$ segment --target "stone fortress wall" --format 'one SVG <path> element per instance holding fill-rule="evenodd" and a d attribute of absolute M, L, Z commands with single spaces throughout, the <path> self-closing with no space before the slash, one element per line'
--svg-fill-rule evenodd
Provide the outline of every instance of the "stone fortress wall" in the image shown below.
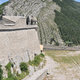
<path fill-rule="evenodd" d="M 5 18 L 14 22 L 16 23 L 11 24 L 13 23 L 9 24 L 8 22 L 8 24 L 4 22 L 4 25 L 0 24 L 0 64 L 5 66 L 9 61 L 11 61 L 17 65 L 19 66 L 19 63 L 22 62 L 28 62 L 28 61 L 33 59 L 35 54 L 40 54 L 40 45 L 37 33 L 37 27 L 39 26 L 35 25 L 26 25 L 26 18 L 20 17 L 21 18 L 17 17 L 13 16 L 14 17 L 4 16 L 4 20 Z"/>

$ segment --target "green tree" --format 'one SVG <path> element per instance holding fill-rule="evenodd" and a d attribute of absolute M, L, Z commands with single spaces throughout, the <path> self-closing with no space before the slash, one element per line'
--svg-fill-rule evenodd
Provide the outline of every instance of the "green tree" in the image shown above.
<path fill-rule="evenodd" d="M 3 69 L 2 71 L 1 66 L 0 64 L 0 80 L 2 80 L 3 76 L 2 78 L 3 73 Z"/>
<path fill-rule="evenodd" d="M 25 62 L 21 62 L 20 64 L 20 68 L 22 72 L 28 72 L 28 66 Z"/>

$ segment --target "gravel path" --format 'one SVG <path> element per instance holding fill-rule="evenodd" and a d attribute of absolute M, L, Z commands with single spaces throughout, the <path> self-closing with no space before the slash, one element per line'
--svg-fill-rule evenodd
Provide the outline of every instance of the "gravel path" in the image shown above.
<path fill-rule="evenodd" d="M 57 63 L 51 58 L 47 56 L 46 57 L 47 62 L 45 68 L 47 68 L 49 73 L 50 73 L 49 79 L 47 80 L 67 80 L 66 76 L 64 75 L 66 74 L 62 74 L 60 70 L 57 69 L 58 66 L 59 68 L 59 64 Z"/>

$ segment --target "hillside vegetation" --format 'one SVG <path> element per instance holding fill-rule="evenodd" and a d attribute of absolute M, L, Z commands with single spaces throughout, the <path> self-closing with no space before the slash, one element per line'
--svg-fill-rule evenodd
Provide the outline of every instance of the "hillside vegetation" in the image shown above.
<path fill-rule="evenodd" d="M 5 7 L 7 5 L 9 1 L 6 2 L 0 5 L 0 14 L 3 14 L 4 5 Z"/>
<path fill-rule="evenodd" d="M 58 26 L 59 30 L 60 30 L 61 36 L 65 43 L 66 42 L 71 42 L 76 45 L 80 44 L 80 3 L 75 2 L 72 0 L 61 0 L 63 1 L 56 0 L 52 0 L 55 1 L 61 8 L 61 12 L 55 11 L 56 14 L 55 21 Z"/>

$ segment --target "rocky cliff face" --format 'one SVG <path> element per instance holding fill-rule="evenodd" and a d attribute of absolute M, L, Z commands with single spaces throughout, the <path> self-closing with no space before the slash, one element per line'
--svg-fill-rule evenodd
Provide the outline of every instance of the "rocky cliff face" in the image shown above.
<path fill-rule="evenodd" d="M 54 2 L 52 1 L 54 0 L 10 0 L 8 5 L 6 6 L 5 7 L 4 11 L 6 14 L 7 15 L 11 15 L 9 16 L 14 15 L 23 16 L 32 15 L 37 17 L 38 21 L 39 29 L 38 31 L 40 40 L 42 44 L 46 44 L 57 45 L 63 45 L 64 43 L 62 39 L 61 38 L 59 30 L 56 23 L 54 22 L 55 16 L 55 14 L 54 10 L 56 10 L 60 11 L 60 7 Z"/>

